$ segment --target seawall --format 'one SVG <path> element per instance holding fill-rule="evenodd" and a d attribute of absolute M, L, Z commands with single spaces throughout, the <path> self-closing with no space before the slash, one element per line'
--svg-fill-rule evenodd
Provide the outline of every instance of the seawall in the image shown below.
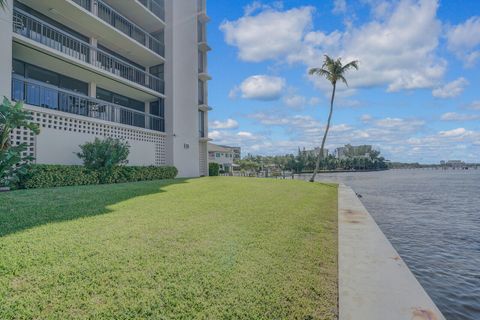
<path fill-rule="evenodd" d="M 442 314 L 382 232 L 372 217 L 365 208 L 351 188 L 340 184 L 339 189 L 338 217 L 339 221 L 339 320 L 446 320 Z"/>

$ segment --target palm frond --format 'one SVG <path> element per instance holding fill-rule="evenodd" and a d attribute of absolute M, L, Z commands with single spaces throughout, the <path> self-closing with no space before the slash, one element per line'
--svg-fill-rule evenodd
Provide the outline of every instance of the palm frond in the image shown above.
<path fill-rule="evenodd" d="M 322 68 L 312 68 L 309 70 L 309 74 L 312 75 L 326 76 L 331 75 L 330 71 L 326 70 Z"/>
<path fill-rule="evenodd" d="M 353 69 L 358 70 L 359 67 L 358 66 L 359 61 L 357 60 L 353 60 L 355 61 L 352 61 L 348 63 L 342 67 L 342 71 L 344 72 L 350 69 Z"/>
<path fill-rule="evenodd" d="M 348 88 L 348 83 L 344 76 L 343 75 L 339 75 L 337 76 L 338 80 L 342 81 Z"/>

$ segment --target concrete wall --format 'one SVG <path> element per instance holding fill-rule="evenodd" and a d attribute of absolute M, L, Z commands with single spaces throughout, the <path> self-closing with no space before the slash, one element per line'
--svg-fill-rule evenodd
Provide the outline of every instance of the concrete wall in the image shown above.
<path fill-rule="evenodd" d="M 103 139 L 107 137 L 120 138 L 130 144 L 129 165 L 166 165 L 165 135 L 159 132 L 121 125 L 95 119 L 28 105 L 24 107 L 33 112 L 33 121 L 39 125 L 41 131 L 38 136 L 34 136 L 28 131 L 24 129 L 15 130 L 11 138 L 13 142 L 27 142 L 31 145 L 29 152 L 35 157 L 38 164 L 81 164 L 82 162 L 75 154 L 81 150 L 79 146 L 96 138 Z"/>
<path fill-rule="evenodd" d="M 339 191 L 339 320 L 441 320 L 445 319 L 441 313 L 398 254 L 359 200 L 351 188 L 341 185 Z"/>
<path fill-rule="evenodd" d="M 4 10 L 0 9 L 0 42 L 1 46 L 0 61 L 0 99 L 3 100 L 3 96 L 10 97 L 11 93 L 11 83 L 12 61 L 12 19 L 13 15 L 12 11 L 13 5 L 13 0 L 6 0 L 6 6 Z"/>
<path fill-rule="evenodd" d="M 198 110 L 198 65 L 197 20 L 197 2 L 190 0 L 167 0 L 166 5 L 166 37 L 168 45 L 166 55 L 166 71 L 167 109 L 168 133 L 172 135 L 168 145 L 169 160 L 178 168 L 180 177 L 194 177 L 200 175 L 199 159 L 200 155 L 199 145 Z"/>

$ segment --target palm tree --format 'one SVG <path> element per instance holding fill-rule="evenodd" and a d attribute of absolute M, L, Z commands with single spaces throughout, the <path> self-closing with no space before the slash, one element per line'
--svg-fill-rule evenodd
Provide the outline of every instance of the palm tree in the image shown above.
<path fill-rule="evenodd" d="M 324 77 L 331 82 L 333 88 L 331 97 L 330 110 L 327 124 L 323 138 L 320 150 L 317 158 L 316 165 L 314 172 L 309 182 L 314 182 L 314 181 L 319 169 L 321 159 L 323 158 L 324 152 L 324 148 L 327 137 L 330 127 L 333 110 L 333 106 L 334 102 L 337 81 L 340 80 L 348 86 L 348 84 L 344 76 L 348 70 L 353 69 L 351 68 L 358 70 L 358 62 L 359 61 L 355 60 L 343 65 L 341 61 L 341 58 L 337 58 L 337 60 L 332 59 L 327 55 L 325 55 L 325 59 L 322 67 L 318 68 L 313 68 L 309 70 L 309 75 L 316 75 Z"/>
<path fill-rule="evenodd" d="M 0 0 L 0 8 L 4 9 L 5 7 L 5 1 L 7 0 Z"/>

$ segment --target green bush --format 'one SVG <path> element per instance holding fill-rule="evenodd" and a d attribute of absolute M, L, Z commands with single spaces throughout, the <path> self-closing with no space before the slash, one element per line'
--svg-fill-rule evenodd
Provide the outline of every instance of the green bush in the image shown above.
<path fill-rule="evenodd" d="M 108 137 L 107 139 L 101 140 L 97 138 L 92 142 L 88 142 L 80 146 L 81 152 L 76 155 L 83 160 L 85 167 L 94 170 L 110 170 L 117 166 L 128 163 L 129 147 L 130 149 L 128 142 Z"/>
<path fill-rule="evenodd" d="M 27 189 L 57 187 L 67 186 L 90 185 L 105 183 L 109 184 L 153 180 L 172 179 L 176 177 L 178 173 L 177 168 L 168 166 L 160 167 L 151 166 L 147 167 L 131 167 L 117 166 L 108 171 L 98 170 L 90 170 L 83 166 L 49 165 L 31 165 L 27 173 L 21 177 L 18 187 Z"/>
<path fill-rule="evenodd" d="M 220 169 L 220 165 L 216 163 L 209 163 L 209 176 L 219 176 Z"/>

